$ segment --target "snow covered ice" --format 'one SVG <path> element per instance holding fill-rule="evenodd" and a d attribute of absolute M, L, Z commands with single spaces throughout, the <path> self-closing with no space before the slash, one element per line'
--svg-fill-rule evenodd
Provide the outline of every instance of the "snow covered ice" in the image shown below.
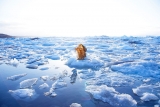
<path fill-rule="evenodd" d="M 23 95 L 28 96 L 32 94 L 32 89 L 39 92 L 41 97 L 36 99 L 38 100 L 40 99 L 44 104 L 42 96 L 46 98 L 43 94 L 54 97 L 55 102 L 57 100 L 62 102 L 70 106 L 73 102 L 73 106 L 81 106 L 86 107 L 90 106 L 94 107 L 98 106 L 105 107 L 107 103 L 110 107 L 126 107 L 126 105 L 133 107 L 139 107 L 143 106 L 147 107 L 151 107 L 155 105 L 159 105 L 160 93 L 160 47 L 160 37 L 149 36 L 145 37 L 132 37 L 124 36 L 120 37 L 94 36 L 96 37 L 74 38 L 69 37 L 67 38 L 56 37 L 50 38 L 40 38 L 36 39 L 28 38 L 18 38 L 0 39 L 0 71 L 3 82 L 7 82 L 10 92 L 21 99 L 22 99 Z M 76 56 L 75 47 L 80 43 L 85 45 L 87 49 L 86 58 L 83 60 L 77 60 Z M 84 99 L 86 100 L 81 100 L 78 93 L 87 93 L 89 95 L 91 94 L 90 98 Z M 59 96 L 64 97 L 71 100 L 62 101 Z M 16 89 L 19 88 L 19 83 L 21 88 L 27 90 Z M 58 107 L 63 105 L 59 105 L 52 100 Z M 48 99 L 47 105 L 51 106 Z M 13 81 L 5 81 L 6 78 Z M 76 93 L 72 93 L 75 89 Z M 79 92 L 79 90 L 83 91 L 84 92 Z M 40 81 L 37 81 L 39 77 Z M 36 85 L 33 87 L 34 84 L 38 84 Z M 75 96 L 78 96 L 76 99 Z M 123 105 L 125 101 L 125 105 Z"/>

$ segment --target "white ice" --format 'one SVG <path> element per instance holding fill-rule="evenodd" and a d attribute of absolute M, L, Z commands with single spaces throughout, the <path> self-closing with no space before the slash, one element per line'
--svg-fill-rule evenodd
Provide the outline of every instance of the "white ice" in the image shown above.
<path fill-rule="evenodd" d="M 35 83 L 36 85 L 36 83 L 38 79 L 39 78 L 33 78 L 31 79 L 27 79 L 21 82 L 20 83 L 20 88 L 31 88 Z"/>
<path fill-rule="evenodd" d="M 17 100 L 22 100 L 28 102 L 35 100 L 38 96 L 38 94 L 36 94 L 35 90 L 31 89 L 19 89 L 15 90 L 9 90 L 9 93 Z"/>
<path fill-rule="evenodd" d="M 42 89 L 48 88 L 50 86 L 46 83 L 44 83 L 40 85 L 39 88 Z"/>
<path fill-rule="evenodd" d="M 90 59 L 92 60 L 87 59 L 83 60 L 78 60 L 75 58 L 69 58 L 65 64 L 72 68 L 83 69 L 96 69 L 102 66 L 103 64 L 99 61 L 95 59 Z"/>
<path fill-rule="evenodd" d="M 81 104 L 75 103 L 73 103 L 69 106 L 72 107 L 82 107 Z"/>
<path fill-rule="evenodd" d="M 108 87 L 105 85 L 98 86 L 92 85 L 88 86 L 87 86 L 85 91 L 86 91 L 92 94 L 95 99 L 102 100 L 103 102 L 107 102 L 114 107 L 135 107 L 137 106 L 137 102 L 128 94 L 121 94 L 116 91 L 115 90 L 113 87 Z"/>
<path fill-rule="evenodd" d="M 19 79 L 27 75 L 26 73 L 22 74 L 14 75 L 6 78 L 9 79 L 7 80 L 11 80 L 14 81 Z"/>
<path fill-rule="evenodd" d="M 47 74 L 46 76 L 41 76 L 40 79 L 44 80 L 42 81 L 46 81 L 50 78 L 49 77 Z"/>
<path fill-rule="evenodd" d="M 142 98 L 141 96 L 141 100 L 146 101 L 154 100 L 158 100 L 159 98 L 155 95 L 151 93 L 143 93 Z"/>
<path fill-rule="evenodd" d="M 14 96 L 18 96 L 20 98 L 31 97 L 34 93 L 35 91 L 32 89 L 18 89 L 16 90 L 9 90 L 9 93 L 13 94 Z"/>

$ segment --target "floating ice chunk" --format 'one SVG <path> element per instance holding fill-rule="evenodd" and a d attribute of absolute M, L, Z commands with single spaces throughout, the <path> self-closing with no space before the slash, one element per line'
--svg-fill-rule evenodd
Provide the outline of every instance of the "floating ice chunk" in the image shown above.
<path fill-rule="evenodd" d="M 159 107 L 159 105 L 154 105 L 154 107 Z"/>
<path fill-rule="evenodd" d="M 148 78 L 146 79 L 144 79 L 143 82 L 145 82 L 145 83 L 150 81 L 152 79 Z"/>
<path fill-rule="evenodd" d="M 22 74 L 14 75 L 6 78 L 9 79 L 7 80 L 11 80 L 14 81 L 19 79 L 27 75 L 26 73 Z"/>
<path fill-rule="evenodd" d="M 152 93 L 153 91 L 153 86 L 151 85 L 142 85 L 136 88 L 131 89 L 133 90 L 133 93 L 137 94 L 139 96 L 143 96 L 143 93 Z"/>
<path fill-rule="evenodd" d="M 13 59 L 9 62 L 8 63 L 8 64 L 13 66 L 16 67 L 18 66 L 19 62 L 18 60 L 14 58 L 15 59 Z"/>
<path fill-rule="evenodd" d="M 140 62 L 129 62 L 116 65 L 111 65 L 111 69 L 114 71 L 121 72 L 127 74 L 136 74 L 145 76 L 150 77 L 150 76 L 155 77 L 159 77 L 160 75 L 159 69 L 159 65 L 155 62 L 149 61 L 151 62 L 142 61 Z"/>
<path fill-rule="evenodd" d="M 55 60 L 59 60 L 61 58 L 57 55 L 47 55 L 44 57 L 50 59 Z"/>
<path fill-rule="evenodd" d="M 154 100 L 158 100 L 159 98 L 155 95 L 151 93 L 143 93 L 143 97 L 142 95 L 141 100 L 146 101 Z"/>
<path fill-rule="evenodd" d="M 56 82 L 52 84 L 52 88 L 55 89 L 62 88 L 67 86 L 67 83 L 61 80 L 57 80 Z"/>
<path fill-rule="evenodd" d="M 58 95 L 56 94 L 53 87 L 51 87 L 49 91 L 44 93 L 45 96 L 49 96 L 54 97 Z"/>
<path fill-rule="evenodd" d="M 80 74 L 80 78 L 85 79 L 93 78 L 95 76 L 95 72 L 91 70 L 86 71 L 88 72 L 81 71 L 84 72 Z"/>
<path fill-rule="evenodd" d="M 82 69 L 88 69 L 88 68 L 92 69 L 96 69 L 102 66 L 103 64 L 99 61 L 94 59 L 90 60 L 85 59 L 87 60 L 78 60 L 74 58 L 70 58 L 65 64 L 69 66 L 70 67 L 80 69 L 84 68 Z"/>
<path fill-rule="evenodd" d="M 50 86 L 46 83 L 43 84 L 38 87 L 41 89 L 49 88 L 48 87 Z"/>
<path fill-rule="evenodd" d="M 44 68 L 39 69 L 41 70 L 48 70 L 50 68 L 48 67 L 44 67 Z"/>
<path fill-rule="evenodd" d="M 36 83 L 38 79 L 39 78 L 31 78 L 33 79 L 28 79 L 21 82 L 20 83 L 20 88 L 29 88 L 33 86 L 35 83 L 36 85 Z"/>
<path fill-rule="evenodd" d="M 41 76 L 40 79 L 44 80 L 42 81 L 47 81 L 49 78 L 49 76 Z"/>
<path fill-rule="evenodd" d="M 103 102 L 107 102 L 111 105 L 115 107 L 136 107 L 137 105 L 137 103 L 130 95 L 126 94 L 120 94 L 116 91 L 115 90 L 115 89 L 111 87 L 107 87 L 106 85 L 96 86 L 90 85 L 92 86 L 87 86 L 85 91 L 90 92 L 93 96 L 95 99 L 102 100 Z"/>
<path fill-rule="evenodd" d="M 35 62 L 40 60 L 42 58 L 39 57 L 37 58 L 29 59 L 27 63 L 27 64 L 31 64 Z"/>
<path fill-rule="evenodd" d="M 77 76 L 77 70 L 75 69 L 72 70 L 72 76 L 71 74 L 70 81 L 71 83 L 75 83 Z"/>
<path fill-rule="evenodd" d="M 35 69 L 39 68 L 37 67 L 39 66 L 34 64 L 30 64 L 26 66 L 26 68 Z"/>
<path fill-rule="evenodd" d="M 35 90 L 31 89 L 18 89 L 16 90 L 9 90 L 9 92 L 15 99 L 19 100 L 23 100 L 29 102 L 27 101 L 31 101 L 33 100 L 37 97 L 37 93 L 36 95 Z"/>
<path fill-rule="evenodd" d="M 17 90 L 9 90 L 9 93 L 14 94 L 16 96 L 21 97 L 19 98 L 31 97 L 33 95 L 34 91 L 33 89 L 19 89 Z"/>
<path fill-rule="evenodd" d="M 79 104 L 77 103 L 73 103 L 69 106 L 72 107 L 83 107 Z"/>

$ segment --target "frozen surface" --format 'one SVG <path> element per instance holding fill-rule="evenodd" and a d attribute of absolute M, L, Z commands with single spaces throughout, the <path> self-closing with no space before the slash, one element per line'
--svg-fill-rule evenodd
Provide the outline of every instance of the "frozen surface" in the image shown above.
<path fill-rule="evenodd" d="M 83 107 L 79 104 L 77 103 L 73 103 L 69 106 L 72 107 Z"/>
<path fill-rule="evenodd" d="M 20 83 L 20 88 L 31 88 L 35 83 L 36 85 L 36 83 L 38 79 L 39 78 L 31 78 L 33 79 L 28 79 L 21 82 Z"/>
<path fill-rule="evenodd" d="M 26 73 L 22 74 L 14 75 L 6 78 L 9 79 L 7 80 L 11 80 L 14 81 L 19 79 L 27 75 Z"/>
<path fill-rule="evenodd" d="M 107 102 L 111 105 L 115 107 L 136 107 L 137 105 L 137 103 L 130 95 L 126 94 L 120 94 L 116 91 L 115 90 L 113 87 L 108 87 L 105 85 L 97 86 L 93 86 L 91 85 L 86 87 L 86 91 L 91 93 L 95 99 L 102 100 L 103 102 Z"/>
<path fill-rule="evenodd" d="M 9 86 L 8 90 L 17 89 L 19 82 L 21 88 L 32 88 L 40 91 L 40 92 L 44 98 L 37 99 L 37 101 L 41 99 L 42 102 L 49 105 L 52 101 L 57 106 L 63 106 L 62 102 L 69 106 L 75 102 L 80 104 L 85 107 L 104 107 L 109 106 L 113 107 L 126 106 L 124 105 L 115 105 L 118 104 L 124 104 L 121 102 L 125 102 L 132 107 L 136 106 L 141 107 L 152 107 L 155 105 L 159 104 L 158 101 L 160 98 L 160 84 L 159 80 L 160 76 L 160 37 L 151 36 L 141 37 L 124 36 L 120 37 L 96 36 L 95 37 L 73 38 L 70 37 L 66 38 L 57 37 L 49 38 L 16 38 L 0 39 L 0 72 L 2 80 Z M 84 60 L 77 60 L 76 56 L 75 47 L 80 43 L 86 46 L 87 50 L 86 57 Z M 81 100 L 81 96 L 76 97 L 68 93 L 76 91 L 73 95 L 76 95 L 80 92 L 77 90 L 83 90 L 86 95 L 85 89 L 92 94 L 93 94 L 94 98 L 82 98 Z M 52 96 L 56 100 L 49 100 L 45 101 L 44 91 L 45 91 L 45 95 Z M 27 76 L 23 77 L 22 72 L 24 69 Z M 102 93 L 106 93 L 110 96 L 108 98 Z M 6 78 L 14 81 L 6 81 L 5 82 Z M 62 101 L 62 98 L 68 99 L 69 100 Z M 58 105 L 55 101 L 61 101 Z M 45 89 L 46 85 L 47 83 L 49 87 Z M 36 81 L 39 77 L 41 81 Z M 61 88 L 66 91 L 61 92 Z M 35 83 L 39 84 L 32 87 Z M 45 106 L 39 101 L 40 105 Z M 30 104 L 23 105 L 28 106 L 32 103 L 28 103 Z M 109 102 L 104 104 L 101 102 Z M 5 89 L 2 85 L 2 90 Z M 37 78 L 35 79 L 29 79 L 31 78 Z M 108 100 L 110 99 L 114 102 Z M 43 90 L 39 90 L 42 88 Z M 159 99 L 155 101 L 155 99 Z"/>

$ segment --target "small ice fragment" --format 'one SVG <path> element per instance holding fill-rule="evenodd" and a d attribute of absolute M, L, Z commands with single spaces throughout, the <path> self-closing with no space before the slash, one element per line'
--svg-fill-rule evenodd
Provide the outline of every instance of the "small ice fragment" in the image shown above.
<path fill-rule="evenodd" d="M 26 68 L 35 69 L 39 68 L 38 67 L 38 65 L 30 64 L 26 66 Z"/>
<path fill-rule="evenodd" d="M 14 58 L 14 59 L 9 62 L 9 65 L 11 65 L 15 67 L 17 67 L 19 63 L 19 61 L 18 60 Z"/>
<path fill-rule="evenodd" d="M 16 90 L 9 90 L 9 94 L 10 93 L 14 96 L 16 96 L 20 98 L 32 97 L 31 96 L 36 92 L 32 89 L 18 89 Z"/>
<path fill-rule="evenodd" d="M 83 107 L 79 104 L 77 103 L 73 103 L 69 106 L 72 107 Z"/>
<path fill-rule="evenodd" d="M 58 95 L 54 92 L 51 92 L 53 93 L 49 96 L 54 97 Z"/>
<path fill-rule="evenodd" d="M 33 86 L 35 83 L 36 85 L 36 83 L 38 79 L 39 78 L 31 78 L 33 79 L 28 79 L 21 82 L 20 83 L 20 88 L 29 88 Z"/>
<path fill-rule="evenodd" d="M 73 72 L 70 78 L 70 83 L 75 83 L 77 76 L 77 71 L 78 70 L 74 69 L 71 71 Z"/>
<path fill-rule="evenodd" d="M 54 76 L 49 78 L 51 79 L 49 80 L 53 80 L 52 81 L 59 79 L 58 78 Z"/>
<path fill-rule="evenodd" d="M 143 93 L 143 97 L 142 95 L 141 100 L 146 101 L 154 100 L 158 100 L 158 97 L 155 95 L 151 93 Z"/>
<path fill-rule="evenodd" d="M 145 82 L 145 83 L 150 81 L 152 79 L 148 78 L 146 79 L 144 79 L 143 82 Z"/>
<path fill-rule="evenodd" d="M 44 80 L 42 81 L 47 81 L 49 77 L 50 76 L 41 76 L 40 79 Z"/>
<path fill-rule="evenodd" d="M 154 105 L 154 107 L 159 107 L 159 105 Z"/>
<path fill-rule="evenodd" d="M 48 70 L 50 68 L 48 67 L 44 67 L 44 68 L 39 69 L 41 70 Z"/>
<path fill-rule="evenodd" d="M 7 77 L 7 80 L 11 80 L 14 81 L 19 79 L 27 75 L 25 72 L 24 74 L 12 75 L 14 76 Z"/>
<path fill-rule="evenodd" d="M 67 83 L 61 80 L 57 80 L 56 82 L 52 84 L 52 88 L 55 89 L 62 88 L 67 86 Z"/>
<path fill-rule="evenodd" d="M 48 87 L 50 86 L 46 83 L 43 84 L 38 87 L 41 89 L 49 88 Z"/>

